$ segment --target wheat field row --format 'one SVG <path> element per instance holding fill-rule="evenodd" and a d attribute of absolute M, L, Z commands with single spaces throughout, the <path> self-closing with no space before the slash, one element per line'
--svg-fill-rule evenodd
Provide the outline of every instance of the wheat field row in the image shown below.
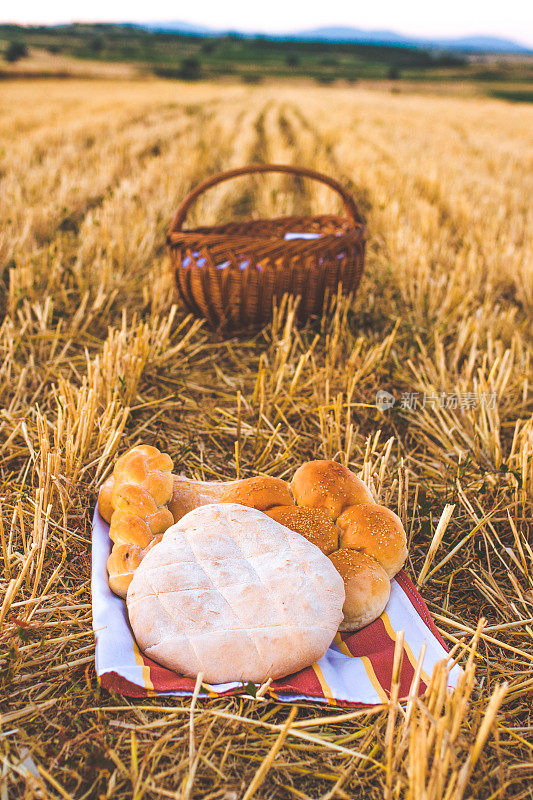
<path fill-rule="evenodd" d="M 251 784 L 256 797 L 343 798 L 532 798 L 533 767 L 533 559 L 531 529 L 533 485 L 533 427 L 532 108 L 483 99 L 407 94 L 358 88 L 219 85 L 151 81 L 21 81 L 0 85 L 0 481 L 2 570 L 0 576 L 0 792 L 23 797 L 239 798 Z M 423 700 L 332 717 L 316 709 L 299 707 L 296 726 L 284 727 L 289 708 L 250 699 L 223 699 L 196 706 L 192 746 L 189 700 L 157 698 L 137 703 L 100 691 L 94 671 L 94 642 L 90 622 L 90 520 L 98 486 L 111 469 L 116 453 L 142 440 L 169 450 L 178 470 L 192 477 L 226 479 L 262 473 L 288 477 L 305 458 L 336 457 L 361 472 L 380 501 L 398 510 L 411 540 L 408 568 L 466 676 L 453 697 L 445 694 L 445 670 L 437 671 Z M 282 304 L 266 330 L 226 341 L 186 315 L 175 294 L 164 239 L 174 209 L 192 186 L 216 171 L 255 162 L 294 163 L 329 173 L 352 190 L 368 223 L 366 270 L 356 299 L 338 298 L 331 315 L 297 328 L 292 300 Z M 222 184 L 202 197 L 189 215 L 191 224 L 239 218 L 341 210 L 336 196 L 318 184 L 277 176 L 261 176 Z M 378 388 L 394 393 L 396 406 L 382 414 L 375 405 Z"/>

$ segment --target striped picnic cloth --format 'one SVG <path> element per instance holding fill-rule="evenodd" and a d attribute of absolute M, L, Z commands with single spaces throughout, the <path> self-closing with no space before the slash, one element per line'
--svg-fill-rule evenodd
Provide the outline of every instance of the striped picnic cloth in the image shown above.
<path fill-rule="evenodd" d="M 365 628 L 354 633 L 338 633 L 324 656 L 307 669 L 273 682 L 264 695 L 283 702 L 309 701 L 341 706 L 365 706 L 386 702 L 390 694 L 395 643 L 399 631 L 404 631 L 404 655 L 400 678 L 400 697 L 407 697 L 421 650 L 426 646 L 418 692 L 424 693 L 434 665 L 448 655 L 447 648 L 434 623 L 424 602 L 405 572 L 401 571 L 393 580 L 389 603 L 381 616 Z M 159 665 L 140 652 L 130 628 L 125 602 L 110 591 L 106 563 L 111 547 L 108 525 L 95 509 L 92 531 L 92 602 L 93 624 L 96 640 L 95 662 L 97 675 L 103 687 L 129 697 L 146 697 L 160 695 L 188 696 L 193 694 L 195 682 Z M 250 686 L 235 682 L 221 685 L 204 685 L 199 697 L 213 697 L 250 692 Z M 459 666 L 452 666 L 448 680 L 451 689 L 455 686 L 461 673 Z"/>

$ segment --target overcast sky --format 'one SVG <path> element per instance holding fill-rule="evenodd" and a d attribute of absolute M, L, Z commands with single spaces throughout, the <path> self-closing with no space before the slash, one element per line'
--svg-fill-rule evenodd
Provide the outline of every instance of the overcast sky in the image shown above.
<path fill-rule="evenodd" d="M 489 34 L 514 39 L 533 46 L 533 3 L 529 0 L 506 0 L 502 3 L 485 0 L 448 0 L 444 4 L 431 0 L 329 0 L 325 2 L 293 0 L 270 0 L 264 3 L 253 0 L 197 0 L 186 2 L 166 0 L 152 0 L 141 2 L 133 0 L 29 0 L 0 0 L 0 18 L 3 22 L 34 23 L 51 23 L 77 21 L 159 21 L 180 20 L 214 27 L 263 32 L 287 32 L 321 26 L 343 25 L 371 29 L 391 29 L 402 33 L 425 37 L 453 37 L 468 34 Z"/>

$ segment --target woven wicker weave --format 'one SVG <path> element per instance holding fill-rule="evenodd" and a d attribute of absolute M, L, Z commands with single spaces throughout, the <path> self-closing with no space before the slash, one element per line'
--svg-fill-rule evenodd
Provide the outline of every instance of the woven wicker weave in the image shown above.
<path fill-rule="evenodd" d="M 285 292 L 300 297 L 298 313 L 300 322 L 323 311 L 325 296 L 335 294 L 341 284 L 343 293 L 354 293 L 360 281 L 364 264 L 365 226 L 354 199 L 337 181 L 312 170 L 284 165 L 251 165 L 215 175 L 199 185 L 185 198 L 174 216 L 167 238 L 167 243 L 179 292 L 186 306 L 197 316 L 206 318 L 212 326 L 231 332 L 259 326 L 271 319 L 274 300 L 279 301 Z M 189 208 L 204 191 L 223 181 L 243 175 L 265 172 L 277 172 L 306 177 L 322 182 L 339 193 L 344 203 L 346 215 L 296 216 L 231 223 L 188 230 L 182 229 Z M 285 240 L 287 233 L 319 234 L 321 238 Z"/>

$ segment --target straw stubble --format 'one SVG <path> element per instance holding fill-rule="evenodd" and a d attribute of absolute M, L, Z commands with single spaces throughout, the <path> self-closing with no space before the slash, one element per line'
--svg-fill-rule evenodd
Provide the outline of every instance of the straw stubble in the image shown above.
<path fill-rule="evenodd" d="M 484 99 L 399 95 L 359 88 L 273 88 L 126 80 L 47 83 L 4 82 L 1 100 L 0 266 L 2 271 L 0 346 L 0 542 L 2 554 L 0 620 L 0 795 L 135 798 L 404 797 L 413 800 L 522 797 L 531 776 L 533 557 L 530 528 L 533 475 L 531 320 L 533 305 L 530 210 L 527 205 L 531 109 Z M 403 638 L 397 637 L 391 698 L 382 707 L 356 710 L 299 706 L 297 720 L 285 706 L 258 698 L 149 698 L 140 702 L 111 696 L 97 686 L 90 640 L 90 518 L 98 486 L 110 472 L 116 454 L 141 440 L 170 451 L 177 470 L 197 479 L 229 479 L 261 473 L 289 478 L 303 459 L 333 457 L 360 473 L 379 501 L 398 510 L 410 538 L 409 572 L 418 579 L 443 635 L 453 648 L 449 664 L 438 664 L 422 699 L 417 696 L 418 667 L 406 706 L 397 685 Z M 259 161 L 302 164 L 334 176 L 352 191 L 368 219 L 367 269 L 356 299 L 334 297 L 332 313 L 298 329 L 295 301 L 283 300 L 264 332 L 222 342 L 177 305 L 163 244 L 172 212 L 193 185 L 219 170 Z M 215 188 L 196 205 L 190 222 L 211 224 L 247 209 L 257 216 L 341 211 L 327 189 L 274 176 Z M 447 670 L 453 661 L 466 670 L 453 694 L 447 690 Z M 395 406 L 381 413 L 375 406 L 379 388 L 394 393 Z"/>

